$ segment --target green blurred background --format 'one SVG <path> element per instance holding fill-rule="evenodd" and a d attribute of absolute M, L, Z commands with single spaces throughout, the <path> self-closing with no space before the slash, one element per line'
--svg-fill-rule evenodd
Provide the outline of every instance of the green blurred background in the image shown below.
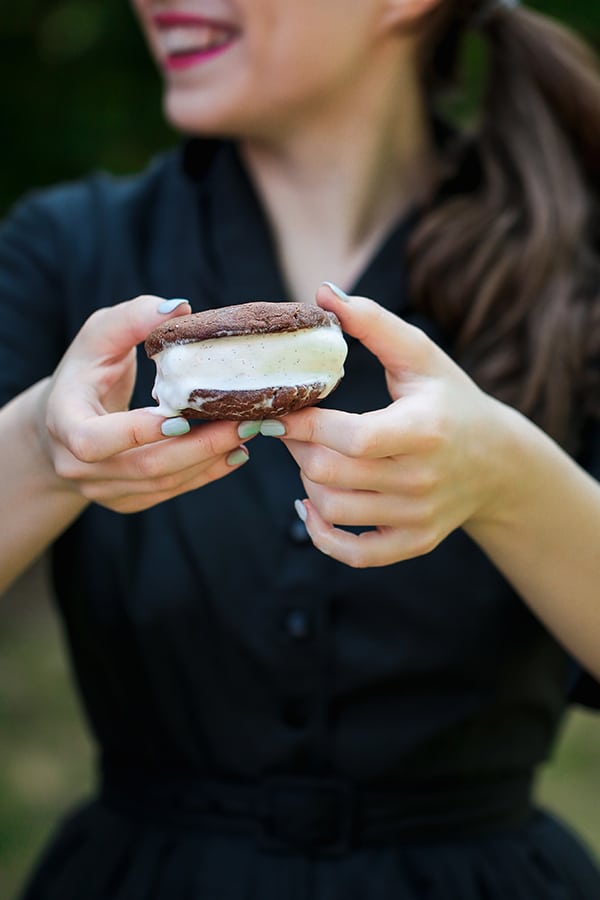
<path fill-rule="evenodd" d="M 143 167 L 154 152 L 174 144 L 178 137 L 163 124 L 160 107 L 160 85 L 125 0 L 23 0 L 3 3 L 0 12 L 0 124 L 0 216 L 25 190 L 77 177 L 99 167 L 125 174 Z M 60 632 L 51 610 L 43 562 L 35 568 L 4 598 L 0 631 L 0 900 L 11 900 L 60 813 L 89 789 L 92 782 L 93 757 L 65 663 Z M 600 859 L 600 717 L 575 710 L 568 721 L 554 757 L 542 775 L 538 792 L 542 800 L 576 826 Z M 552 0 L 530 4 L 576 27 L 600 48 L 600 3 L 596 0 Z M 474 74 L 477 78 L 478 53 L 474 53 Z"/>

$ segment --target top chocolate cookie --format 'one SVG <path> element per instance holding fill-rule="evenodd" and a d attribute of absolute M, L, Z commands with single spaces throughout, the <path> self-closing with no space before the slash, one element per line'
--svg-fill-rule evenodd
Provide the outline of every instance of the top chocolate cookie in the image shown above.
<path fill-rule="evenodd" d="M 315 305 L 281 301 L 277 302 L 256 301 L 202 311 L 168 320 L 155 328 L 148 336 L 145 342 L 146 353 L 151 358 L 163 350 L 166 346 L 214 339 L 252 334 L 274 334 L 339 324 L 337 317 Z"/>

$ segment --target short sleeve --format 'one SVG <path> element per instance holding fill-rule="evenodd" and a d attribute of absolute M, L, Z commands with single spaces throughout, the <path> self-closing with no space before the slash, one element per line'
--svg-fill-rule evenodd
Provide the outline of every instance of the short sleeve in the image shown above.
<path fill-rule="evenodd" d="M 0 226 L 0 406 L 19 393 L 54 370 L 64 351 L 64 316 L 61 309 L 62 289 L 62 255 L 56 224 L 41 194 L 23 200 Z"/>

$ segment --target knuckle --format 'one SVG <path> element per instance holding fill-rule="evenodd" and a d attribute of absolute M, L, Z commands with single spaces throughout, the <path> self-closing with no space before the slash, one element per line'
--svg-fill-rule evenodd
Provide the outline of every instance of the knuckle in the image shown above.
<path fill-rule="evenodd" d="M 47 411 L 45 419 L 44 424 L 47 431 L 50 437 L 55 441 L 59 441 L 59 430 L 52 409 L 49 404 Z"/>
<path fill-rule="evenodd" d="M 428 532 L 434 530 L 438 516 L 438 509 L 436 504 L 429 497 L 420 498 L 412 505 L 408 519 L 411 526 L 421 532 Z"/>
<path fill-rule="evenodd" d="M 412 557 L 424 556 L 432 552 L 438 546 L 440 539 L 436 531 L 431 527 L 422 527 L 413 533 L 410 549 Z"/>
<path fill-rule="evenodd" d="M 105 501 L 106 493 L 106 487 L 99 483 L 88 481 L 82 481 L 79 487 L 79 491 L 84 498 L 92 502 L 98 502 Z M 108 505 L 108 502 L 104 502 L 103 505 Z"/>
<path fill-rule="evenodd" d="M 303 467 L 304 473 L 309 480 L 315 483 L 325 485 L 333 483 L 333 470 L 330 455 L 320 449 L 316 449 L 308 458 Z"/>
<path fill-rule="evenodd" d="M 83 428 L 79 428 L 70 434 L 66 446 L 76 459 L 84 463 L 92 463 L 97 461 L 97 452 L 92 438 L 88 432 Z"/>
<path fill-rule="evenodd" d="M 307 438 L 308 442 L 313 443 L 319 443 L 320 439 L 319 418 L 312 409 L 311 410 L 307 410 L 304 416 L 306 428 L 308 433 Z"/>
<path fill-rule="evenodd" d="M 334 523 L 337 521 L 339 512 L 339 504 L 336 496 L 328 492 L 323 492 L 316 500 L 311 497 L 312 502 L 314 502 L 322 519 L 327 522 Z"/>
<path fill-rule="evenodd" d="M 354 430 L 349 440 L 347 455 L 353 458 L 370 457 L 377 456 L 377 452 L 379 441 L 379 437 L 376 430 L 362 426 Z"/>
<path fill-rule="evenodd" d="M 144 480 L 150 480 L 154 481 L 164 476 L 164 473 L 159 455 L 151 450 L 145 452 L 131 455 L 135 457 L 135 465 L 137 474 Z"/>
<path fill-rule="evenodd" d="M 408 488 L 412 496 L 418 498 L 425 498 L 435 492 L 440 484 L 440 478 L 438 473 L 429 467 L 425 467 L 416 472 L 411 475 Z"/>
<path fill-rule="evenodd" d="M 55 472 L 63 481 L 77 481 L 81 476 L 81 465 L 70 452 L 60 450 L 54 454 L 53 464 Z"/>
<path fill-rule="evenodd" d="M 143 428 L 138 423 L 134 423 L 130 425 L 129 434 L 129 442 L 132 448 L 145 446 L 147 442 L 146 436 Z"/>
<path fill-rule="evenodd" d="M 170 473 L 162 476 L 155 479 L 154 483 L 154 487 L 157 492 L 166 494 L 170 496 L 181 488 L 181 477 L 177 474 Z"/>
<path fill-rule="evenodd" d="M 365 569 L 371 565 L 370 556 L 364 544 L 358 539 L 353 545 L 349 552 L 347 560 L 348 565 L 355 569 Z"/>
<path fill-rule="evenodd" d="M 438 405 L 436 408 L 432 409 L 428 417 L 427 427 L 423 435 L 422 445 L 424 450 L 429 451 L 436 451 L 446 443 L 450 429 L 450 419 L 446 411 Z"/>

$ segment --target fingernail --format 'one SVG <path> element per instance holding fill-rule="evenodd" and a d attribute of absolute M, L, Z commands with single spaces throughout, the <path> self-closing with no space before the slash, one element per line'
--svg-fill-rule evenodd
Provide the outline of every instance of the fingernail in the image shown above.
<path fill-rule="evenodd" d="M 248 461 L 249 457 L 248 451 L 244 448 L 238 448 L 229 454 L 229 455 L 226 459 L 227 464 L 230 466 L 238 466 Z"/>
<path fill-rule="evenodd" d="M 161 314 L 167 314 L 171 312 L 179 306 L 183 304 L 189 304 L 189 300 L 182 298 L 175 298 L 173 299 L 166 299 L 162 301 L 157 308 L 157 312 Z"/>
<path fill-rule="evenodd" d="M 266 420 L 260 423 L 260 433 L 264 436 L 282 436 L 286 434 L 286 429 L 282 422 L 271 420 Z"/>
<path fill-rule="evenodd" d="M 242 439 L 251 437 L 257 435 L 261 429 L 261 421 L 246 421 L 239 424 L 237 430 L 238 436 Z"/>
<path fill-rule="evenodd" d="M 294 502 L 294 507 L 297 514 L 300 520 L 305 523 L 307 519 L 307 512 L 306 508 L 301 500 L 297 499 Z"/>
<path fill-rule="evenodd" d="M 330 288 L 330 289 L 341 301 L 348 302 L 350 298 L 348 294 L 335 284 L 329 281 L 324 281 L 323 284 Z"/>
<path fill-rule="evenodd" d="M 164 436 L 177 436 L 185 434 L 189 432 L 191 427 L 189 421 L 182 417 L 174 417 L 163 422 L 161 426 L 161 431 Z"/>

